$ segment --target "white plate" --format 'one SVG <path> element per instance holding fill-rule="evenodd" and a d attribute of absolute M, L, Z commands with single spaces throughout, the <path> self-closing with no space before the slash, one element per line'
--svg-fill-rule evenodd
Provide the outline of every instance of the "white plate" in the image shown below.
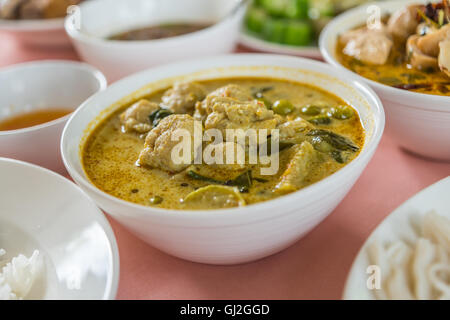
<path fill-rule="evenodd" d="M 35 284 L 29 297 L 33 299 L 114 299 L 117 291 L 119 276 L 119 258 L 117 246 L 112 229 L 100 210 L 94 204 L 77 186 L 61 176 L 37 166 L 11 159 L 0 158 L 0 247 L 7 251 L 6 261 L 21 253 L 29 256 L 37 248 L 43 255 L 46 267 L 44 276 Z"/>
<path fill-rule="evenodd" d="M 323 59 L 318 46 L 296 46 L 279 44 L 266 41 L 257 38 L 248 34 L 244 31 L 241 31 L 240 38 L 240 43 L 245 46 L 251 49 L 266 52 L 279 54 L 300 56 L 305 57 L 319 59 Z"/>
<path fill-rule="evenodd" d="M 343 298 L 347 300 L 374 300 L 375 296 L 366 286 L 367 277 L 366 270 L 370 264 L 367 253 L 367 249 L 368 245 L 377 240 L 383 243 L 388 242 L 393 242 L 399 240 L 406 240 L 415 241 L 417 237 L 411 224 L 411 221 L 417 221 L 429 211 L 434 210 L 440 215 L 450 218 L 450 180 L 450 176 L 442 180 L 423 190 L 408 200 L 391 213 L 375 230 L 366 241 L 360 250 L 353 264 L 346 283 Z"/>

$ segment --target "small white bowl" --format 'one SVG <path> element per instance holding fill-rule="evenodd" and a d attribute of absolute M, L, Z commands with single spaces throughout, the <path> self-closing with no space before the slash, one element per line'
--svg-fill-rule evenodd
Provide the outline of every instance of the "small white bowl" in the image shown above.
<path fill-rule="evenodd" d="M 64 61 L 45 61 L 20 64 L 0 69 L 0 121 L 11 116 L 24 112 L 46 108 L 65 108 L 74 110 L 84 101 L 95 93 L 106 88 L 107 84 L 105 77 L 97 70 L 83 63 Z M 65 123 L 71 115 L 67 116 L 36 126 L 10 131 L 0 131 L 0 156 L 31 162 L 59 172 L 64 172 L 64 167 L 61 160 L 59 146 L 61 133 Z"/>
<path fill-rule="evenodd" d="M 64 18 L 53 18 L 55 19 L 23 20 L 12 20 L 0 19 L 0 31 L 14 35 L 18 42 L 27 46 L 36 47 L 47 47 L 54 48 L 71 46 L 71 42 L 64 29 Z"/>
<path fill-rule="evenodd" d="M 37 166 L 11 159 L 0 158 L 0 247 L 7 251 L 6 261 L 19 254 L 30 255 L 36 249 L 43 253 L 45 273 L 35 284 L 28 298 L 37 299 L 115 299 L 119 278 L 119 257 L 117 245 L 112 229 L 103 214 L 87 196 L 74 184 L 57 174 Z"/>
<path fill-rule="evenodd" d="M 68 122 L 63 133 L 61 148 L 64 162 L 71 176 L 99 206 L 142 239 L 165 252 L 191 261 L 214 264 L 232 264 L 248 262 L 273 254 L 291 245 L 327 217 L 345 196 L 362 172 L 376 150 L 384 128 L 384 111 L 378 98 L 368 87 L 342 74 L 326 64 L 310 60 L 276 55 L 235 54 L 188 61 L 148 70 L 117 82 L 82 105 Z M 136 98 L 166 87 L 176 80 L 202 80 L 228 77 L 270 77 L 310 83 L 342 98 L 355 107 L 359 113 L 366 132 L 365 145 L 357 158 L 335 174 L 298 192 L 270 201 L 239 208 L 210 211 L 175 211 L 143 206 L 124 201 L 107 194 L 94 186 L 84 172 L 81 162 L 80 145 L 98 123 L 118 108 L 113 104 L 125 97 Z"/>
<path fill-rule="evenodd" d="M 85 1 L 80 5 L 79 24 L 76 20 L 77 15 L 72 15 L 66 19 L 65 28 L 80 55 L 84 60 L 100 69 L 107 77 L 110 82 L 121 78 L 125 76 L 151 67 L 178 60 L 227 53 L 232 51 L 238 38 L 242 19 L 245 13 L 245 3 L 238 0 L 163 0 L 129 0 L 125 1 L 105 0 Z M 214 26 L 192 33 L 170 38 L 145 41 L 113 41 L 106 38 L 117 33 L 137 28 L 177 21 L 182 22 L 215 22 Z"/>
<path fill-rule="evenodd" d="M 395 88 L 367 79 L 352 72 L 340 64 L 336 57 L 335 50 L 339 34 L 364 24 L 369 16 L 368 7 L 375 5 L 381 9 L 381 14 L 391 13 L 412 3 L 425 3 L 430 1 L 419 0 L 415 1 L 405 0 L 396 0 L 373 3 L 355 8 L 335 18 L 326 26 L 321 35 L 319 43 L 322 54 L 327 62 L 337 67 L 343 72 L 350 73 L 369 84 L 377 93 L 380 97 L 386 110 L 387 126 L 387 131 L 391 133 L 400 146 L 417 154 L 434 159 L 450 160 L 450 97 L 424 94 L 412 92 Z"/>
<path fill-rule="evenodd" d="M 377 241 L 381 243 L 392 243 L 398 241 L 405 241 L 411 243 L 417 242 L 417 234 L 412 222 L 419 221 L 427 213 L 433 210 L 438 214 L 446 217 L 450 219 L 450 197 L 448 197 L 450 186 L 450 176 L 423 190 L 408 200 L 396 209 L 373 231 L 360 250 L 352 266 L 347 279 L 344 291 L 343 298 L 347 300 L 374 300 L 375 298 L 373 291 L 369 290 L 367 286 L 368 275 L 366 271 L 370 264 L 367 251 L 368 247 L 372 242 Z"/>

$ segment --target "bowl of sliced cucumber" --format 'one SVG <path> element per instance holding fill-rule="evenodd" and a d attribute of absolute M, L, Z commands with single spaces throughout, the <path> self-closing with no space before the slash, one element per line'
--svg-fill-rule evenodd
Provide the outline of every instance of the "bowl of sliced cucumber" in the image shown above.
<path fill-rule="evenodd" d="M 242 45 L 254 50 L 276 53 L 302 56 L 320 59 L 321 55 L 317 43 L 318 38 L 320 33 L 323 28 L 333 17 L 346 10 L 366 2 L 368 0 L 253 0 L 249 6 L 241 33 L 240 41 Z"/>

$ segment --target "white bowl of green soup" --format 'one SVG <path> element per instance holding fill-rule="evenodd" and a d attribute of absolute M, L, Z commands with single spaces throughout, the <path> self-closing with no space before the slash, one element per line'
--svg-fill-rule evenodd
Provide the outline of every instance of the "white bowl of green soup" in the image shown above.
<path fill-rule="evenodd" d="M 370 85 L 377 93 L 383 102 L 386 112 L 387 122 L 386 131 L 393 136 L 401 147 L 414 153 L 429 158 L 450 161 L 450 75 L 448 71 L 450 54 L 450 26 L 439 4 L 433 7 L 428 1 L 401 1 L 385 1 L 356 8 L 347 12 L 333 20 L 324 30 L 320 39 L 320 47 L 325 60 L 345 72 L 353 74 Z M 439 16 L 444 18 L 439 21 Z"/>
<path fill-rule="evenodd" d="M 65 126 L 61 145 L 64 162 L 71 176 L 94 200 L 100 207 L 145 241 L 167 253 L 191 261 L 214 264 L 237 264 L 259 259 L 277 252 L 294 243 L 331 213 L 355 183 L 376 150 L 384 128 L 384 113 L 380 101 L 369 88 L 323 63 L 297 58 L 272 55 L 241 55 L 223 56 L 174 64 L 142 72 L 119 81 L 81 106 Z"/>

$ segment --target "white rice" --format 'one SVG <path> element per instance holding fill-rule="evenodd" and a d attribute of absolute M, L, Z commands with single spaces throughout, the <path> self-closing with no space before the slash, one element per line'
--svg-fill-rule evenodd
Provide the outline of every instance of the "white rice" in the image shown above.
<path fill-rule="evenodd" d="M 0 300 L 20 300 L 26 298 L 37 278 L 42 274 L 43 266 L 42 258 L 38 250 L 35 250 L 30 258 L 20 254 L 4 265 L 0 273 Z M 5 250 L 0 249 L 0 257 L 6 254 Z M 3 265 L 0 261 L 0 266 Z"/>

